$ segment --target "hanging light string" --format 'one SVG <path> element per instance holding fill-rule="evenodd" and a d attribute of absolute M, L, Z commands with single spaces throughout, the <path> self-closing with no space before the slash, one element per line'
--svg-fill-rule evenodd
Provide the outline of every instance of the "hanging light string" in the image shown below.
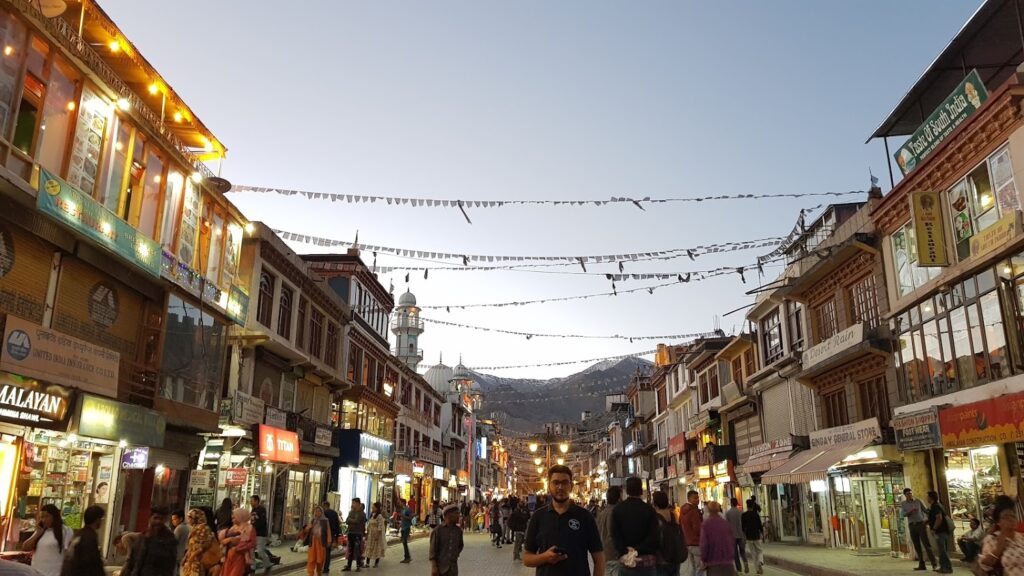
<path fill-rule="evenodd" d="M 511 365 L 505 365 L 474 367 L 470 368 L 470 370 L 478 371 L 528 368 L 549 367 L 563 366 L 586 363 L 594 363 L 612 360 L 619 360 L 629 358 L 654 355 L 658 350 L 652 349 L 622 355 L 583 359 L 546 363 Z"/>
<path fill-rule="evenodd" d="M 691 197 L 652 198 L 648 196 L 640 197 L 612 197 L 600 200 L 593 199 L 585 200 L 490 200 L 440 199 L 327 193 L 271 187 L 243 185 L 234 185 L 229 193 L 252 193 L 275 194 L 285 196 L 301 196 L 308 200 L 318 200 L 356 204 L 385 204 L 391 206 L 424 207 L 431 208 L 499 208 L 511 206 L 587 206 L 630 205 L 643 210 L 645 205 L 672 203 L 696 203 L 722 201 L 811 198 L 812 197 L 838 197 L 850 195 L 866 194 L 868 191 L 858 190 L 831 192 L 742 194 L 698 196 Z"/>
<path fill-rule="evenodd" d="M 352 242 L 312 235 L 302 234 L 276 229 L 272 230 L 284 240 L 323 247 L 344 247 L 401 257 L 422 258 L 462 261 L 464 267 L 469 267 L 469 262 L 557 262 L 563 264 L 579 264 L 585 268 L 585 264 L 615 263 L 646 260 L 671 256 L 687 256 L 693 259 L 702 255 L 771 246 L 776 246 L 782 241 L 783 237 L 774 237 L 743 241 L 704 245 L 658 251 L 599 255 L 550 256 L 461 254 L 373 245 L 358 242 L 358 233 L 356 240 Z M 475 267 L 471 269 L 483 269 Z"/>
<path fill-rule="evenodd" d="M 632 342 L 636 340 L 674 340 L 700 338 L 713 336 L 717 332 L 708 332 L 664 335 L 630 336 L 618 335 L 594 335 L 537 333 L 517 331 L 473 325 L 421 317 L 419 319 L 428 323 L 458 328 L 526 337 L 528 340 L 534 338 L 593 339 L 602 339 L 625 340 Z"/>

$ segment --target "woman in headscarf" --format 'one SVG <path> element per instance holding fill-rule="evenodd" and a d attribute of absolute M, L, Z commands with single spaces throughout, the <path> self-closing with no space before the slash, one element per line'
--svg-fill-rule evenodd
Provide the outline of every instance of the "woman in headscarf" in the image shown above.
<path fill-rule="evenodd" d="M 187 548 L 181 569 L 181 576 L 207 576 L 209 569 L 217 564 L 220 558 L 218 554 L 215 562 L 208 558 L 204 559 L 212 547 L 218 544 L 215 536 L 209 527 L 205 512 L 194 508 L 187 514 L 187 520 L 190 530 Z"/>
<path fill-rule="evenodd" d="M 381 511 L 381 505 L 379 501 L 372 505 L 372 512 L 371 517 L 367 524 L 366 557 L 368 567 L 370 559 L 374 561 L 373 567 L 377 567 L 381 559 L 385 556 L 386 544 L 387 525 L 384 517 Z"/>
<path fill-rule="evenodd" d="M 318 506 L 314 510 L 312 519 L 303 531 L 303 539 L 308 543 L 307 560 L 307 575 L 312 576 L 321 576 L 326 557 L 329 552 L 332 536 L 329 525 L 322 508 Z"/>
<path fill-rule="evenodd" d="M 250 512 L 242 508 L 238 508 L 233 511 L 232 516 L 233 525 L 229 528 L 221 531 L 219 538 L 222 547 L 225 551 L 223 567 L 221 571 L 221 576 L 244 576 L 249 572 L 252 562 L 252 553 L 256 546 L 256 537 L 255 532 L 250 522 L 251 516 Z"/>

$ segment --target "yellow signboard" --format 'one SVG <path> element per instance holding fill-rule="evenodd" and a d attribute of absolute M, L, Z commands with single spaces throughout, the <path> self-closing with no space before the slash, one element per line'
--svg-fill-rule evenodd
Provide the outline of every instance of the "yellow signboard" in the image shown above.
<path fill-rule="evenodd" d="M 939 192 L 913 192 L 911 196 L 911 205 L 919 267 L 935 267 L 948 266 L 949 262 L 942 219 L 941 198 Z"/>
<path fill-rule="evenodd" d="M 1008 214 L 992 225 L 974 236 L 970 240 L 970 252 L 972 259 L 988 253 L 998 248 L 1011 240 L 1018 233 L 1017 216 L 1017 212 L 1015 211 Z"/>

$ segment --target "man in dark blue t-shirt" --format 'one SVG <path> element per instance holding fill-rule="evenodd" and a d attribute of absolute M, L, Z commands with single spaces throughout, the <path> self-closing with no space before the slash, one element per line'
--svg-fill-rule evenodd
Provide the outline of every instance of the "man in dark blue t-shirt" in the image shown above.
<path fill-rule="evenodd" d="M 573 485 L 571 468 L 560 465 L 548 469 L 548 486 L 551 499 L 549 505 L 539 508 L 530 518 L 525 537 L 523 563 L 526 567 L 536 567 L 536 576 L 591 576 L 588 554 L 593 560 L 593 576 L 603 576 L 605 572 L 605 560 L 601 539 L 594 517 L 585 509 L 572 502 L 570 496 Z"/>

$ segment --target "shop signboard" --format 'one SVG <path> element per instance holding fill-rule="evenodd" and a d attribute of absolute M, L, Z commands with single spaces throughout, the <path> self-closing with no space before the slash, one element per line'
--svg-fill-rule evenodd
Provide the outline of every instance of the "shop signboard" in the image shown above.
<path fill-rule="evenodd" d="M 283 429 L 287 427 L 287 413 L 268 405 L 266 408 L 264 423 L 269 426 Z"/>
<path fill-rule="evenodd" d="M 332 432 L 329 428 L 317 427 L 315 433 L 314 443 L 323 446 L 332 446 Z"/>
<path fill-rule="evenodd" d="M 861 343 L 864 339 L 864 324 L 859 323 L 837 333 L 803 352 L 801 357 L 804 369 L 811 368 Z"/>
<path fill-rule="evenodd" d="M 6 318 L 2 349 L 0 353 L 0 369 L 62 385 L 76 387 L 88 392 L 111 397 L 117 396 L 119 353 L 38 325 L 9 314 Z"/>
<path fill-rule="evenodd" d="M 458 483 L 461 485 L 468 485 L 468 472 L 465 470 L 459 470 L 457 475 L 458 479 Z"/>
<path fill-rule="evenodd" d="M 244 486 L 248 479 L 248 470 L 244 468 L 231 468 L 225 470 L 225 486 Z"/>
<path fill-rule="evenodd" d="M 149 452 L 149 447 L 133 447 L 129 448 L 125 448 L 122 454 L 121 463 L 121 468 L 128 470 L 144 470 L 148 468 Z"/>
<path fill-rule="evenodd" d="M 138 446 L 163 447 L 166 427 L 166 420 L 163 414 L 149 409 L 83 393 L 80 398 L 76 415 L 77 431 L 80 436 L 88 436 L 117 442 L 121 441 Z"/>
<path fill-rule="evenodd" d="M 946 248 L 940 194 L 934 191 L 917 191 L 910 194 L 911 208 L 919 266 L 933 267 L 948 266 L 950 262 Z"/>
<path fill-rule="evenodd" d="M 300 460 L 298 435 L 294 432 L 260 424 L 259 429 L 259 454 L 261 459 L 265 461 L 292 464 L 298 464 Z"/>
<path fill-rule="evenodd" d="M 903 175 L 908 174 L 949 136 L 953 131 L 982 106 L 988 97 L 987 90 L 976 70 L 972 70 L 944 101 L 939 105 L 894 155 L 896 161 Z"/>
<path fill-rule="evenodd" d="M 41 427 L 57 427 L 66 421 L 69 411 L 71 391 L 55 384 L 49 384 L 33 379 L 0 371 L 0 416 L 6 421 L 26 424 Z"/>
<path fill-rule="evenodd" d="M 980 257 L 1003 246 L 1016 236 L 1019 230 L 1018 221 L 1018 211 L 1012 211 L 984 230 L 974 235 L 970 240 L 970 253 L 972 258 Z"/>
<path fill-rule="evenodd" d="M 810 448 L 828 448 L 834 446 L 860 444 L 867 445 L 881 437 L 881 429 L 877 418 L 871 418 L 852 424 L 836 427 L 810 433 Z"/>
<path fill-rule="evenodd" d="M 937 406 L 926 409 L 893 417 L 892 424 L 895 434 L 897 448 L 901 451 L 918 451 L 942 447 L 942 438 L 939 426 Z"/>
<path fill-rule="evenodd" d="M 748 461 L 767 455 L 782 453 L 787 453 L 793 450 L 793 441 L 792 436 L 788 435 L 784 437 L 768 442 L 763 443 L 756 446 L 751 450 Z"/>
<path fill-rule="evenodd" d="M 191 470 L 190 487 L 193 490 L 204 490 L 213 488 L 213 470 Z"/>
<path fill-rule="evenodd" d="M 940 410 L 938 414 L 943 446 L 947 448 L 964 448 L 1024 441 L 1024 428 L 1020 425 L 1024 420 L 1024 392 L 1022 392 Z"/>
<path fill-rule="evenodd" d="M 433 469 L 433 478 L 442 481 L 446 481 L 446 475 L 445 470 L 443 467 L 435 465 Z"/>
<path fill-rule="evenodd" d="M 231 418 L 233 423 L 240 426 L 249 426 L 260 423 L 263 418 L 265 407 L 264 401 L 239 390 L 235 390 L 232 402 L 232 409 Z"/>
<path fill-rule="evenodd" d="M 105 247 L 154 277 L 160 277 L 162 252 L 159 244 L 138 231 L 101 204 L 49 172 L 41 168 L 37 197 L 37 206 L 40 210 Z"/>
<path fill-rule="evenodd" d="M 413 474 L 417 476 L 423 476 L 425 472 L 425 463 L 413 461 L 411 464 L 412 468 Z"/>
<path fill-rule="evenodd" d="M 669 439 L 667 456 L 672 456 L 683 453 L 685 449 L 685 432 L 682 432 L 673 436 Z"/>

